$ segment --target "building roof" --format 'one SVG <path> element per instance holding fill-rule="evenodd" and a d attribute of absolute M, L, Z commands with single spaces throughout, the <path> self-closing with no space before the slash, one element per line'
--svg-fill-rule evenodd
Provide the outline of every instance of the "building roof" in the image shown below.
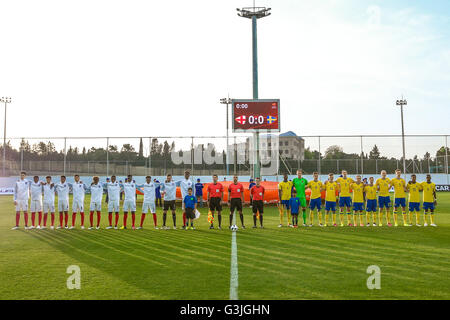
<path fill-rule="evenodd" d="M 302 139 L 301 137 L 296 135 L 293 131 L 289 131 L 284 133 L 279 134 L 279 137 L 296 137 L 300 139 Z M 265 138 L 269 138 L 273 136 L 274 136 L 276 135 L 269 134 L 267 135 L 261 135 L 261 137 Z"/>
<path fill-rule="evenodd" d="M 290 131 L 283 133 L 278 136 L 282 137 L 298 137 L 293 131 Z"/>

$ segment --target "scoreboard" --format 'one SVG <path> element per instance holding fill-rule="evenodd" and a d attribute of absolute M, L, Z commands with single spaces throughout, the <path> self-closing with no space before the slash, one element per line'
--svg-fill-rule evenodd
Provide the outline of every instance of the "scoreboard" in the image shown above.
<path fill-rule="evenodd" d="M 232 126 L 233 132 L 249 130 L 262 130 L 274 132 L 280 132 L 280 99 L 260 99 L 256 100 L 248 99 L 232 99 L 232 120 L 233 124 Z"/>

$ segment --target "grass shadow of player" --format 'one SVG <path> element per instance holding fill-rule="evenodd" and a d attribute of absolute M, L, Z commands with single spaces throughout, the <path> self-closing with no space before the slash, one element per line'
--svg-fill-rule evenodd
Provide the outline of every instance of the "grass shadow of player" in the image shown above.
<path fill-rule="evenodd" d="M 227 299 L 229 287 L 230 259 L 230 238 L 229 233 L 218 233 L 198 232 L 190 234 L 180 230 L 167 231 L 129 230 L 72 230 L 57 232 L 48 231 L 27 233 L 32 237 L 56 249 L 73 259 L 73 264 L 83 263 L 108 274 L 146 292 L 145 296 L 157 299 Z M 101 290 L 111 289 L 106 282 Z M 141 296 L 129 296 L 128 299 L 139 299 Z M 210 290 L 213 282 L 215 289 Z"/>

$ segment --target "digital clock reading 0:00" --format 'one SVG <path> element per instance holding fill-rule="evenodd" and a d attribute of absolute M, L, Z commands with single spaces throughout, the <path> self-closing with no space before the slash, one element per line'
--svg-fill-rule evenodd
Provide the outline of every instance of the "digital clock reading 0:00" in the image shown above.
<path fill-rule="evenodd" d="M 248 104 L 236 104 L 236 108 L 239 109 L 248 109 Z"/>

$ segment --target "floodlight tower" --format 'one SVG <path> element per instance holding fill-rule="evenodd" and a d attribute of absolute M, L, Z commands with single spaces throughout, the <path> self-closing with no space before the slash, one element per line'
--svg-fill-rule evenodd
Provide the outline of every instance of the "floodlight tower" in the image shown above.
<path fill-rule="evenodd" d="M 11 97 L 1 97 L 0 100 L 0 102 L 5 104 L 4 126 L 4 132 L 3 151 L 3 159 L 2 172 L 2 176 L 6 176 L 6 130 L 7 110 L 7 104 L 10 103 L 11 103 Z"/>
<path fill-rule="evenodd" d="M 257 20 L 271 15 L 271 8 L 259 7 L 254 7 L 245 7 L 241 9 L 237 8 L 238 16 L 252 20 L 252 50 L 253 62 L 252 66 L 253 70 L 252 72 L 253 78 L 253 99 L 259 99 L 258 88 L 258 70 L 257 47 Z M 254 133 L 255 152 L 253 172 L 254 177 L 260 177 L 260 169 L 259 146 L 259 132 Z"/>
<path fill-rule="evenodd" d="M 403 111 L 403 107 L 407 105 L 407 100 L 405 99 L 403 99 L 403 95 L 401 100 L 397 100 L 396 103 L 397 106 L 400 106 L 401 110 L 401 117 L 402 135 L 402 139 L 403 157 L 403 170 L 405 179 L 406 181 L 406 167 L 405 148 L 405 141 L 404 128 Z"/>

